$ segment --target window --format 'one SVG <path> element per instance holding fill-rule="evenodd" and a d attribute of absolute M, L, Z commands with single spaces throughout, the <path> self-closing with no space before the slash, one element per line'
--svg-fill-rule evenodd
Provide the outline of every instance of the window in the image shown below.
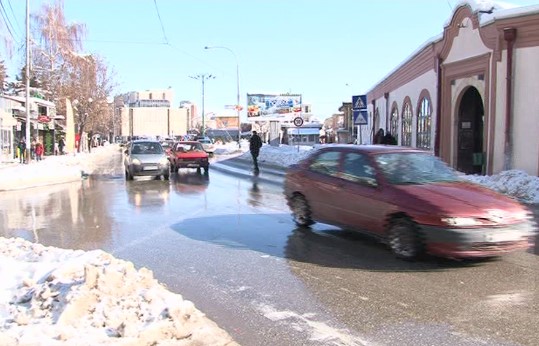
<path fill-rule="evenodd" d="M 416 152 L 410 152 L 408 153 L 390 153 L 377 155 L 375 159 L 383 175 L 391 184 L 406 185 L 411 185 L 450 181 L 456 181 L 460 179 L 455 173 L 452 168 L 448 167 L 445 163 L 430 153 Z"/>
<path fill-rule="evenodd" d="M 421 101 L 420 106 L 418 111 L 417 128 L 417 134 L 416 147 L 424 149 L 431 149 L 431 121 L 432 117 L 430 103 L 429 99 L 423 98 Z"/>
<path fill-rule="evenodd" d="M 409 102 L 407 102 L 404 107 L 403 111 L 402 120 L 402 133 L 401 131 L 402 136 L 401 145 L 404 146 L 411 146 L 412 144 L 412 118 L 413 116 L 411 106 Z"/>
<path fill-rule="evenodd" d="M 390 120 L 390 129 L 389 127 L 390 132 L 395 138 L 397 141 L 398 135 L 398 108 L 395 104 L 394 106 L 391 113 Z"/>
<path fill-rule="evenodd" d="M 337 176 L 338 174 L 340 152 L 333 151 L 329 151 L 321 154 L 317 157 L 314 160 L 311 164 L 310 167 L 311 170 L 322 174 L 333 176 Z"/>
<path fill-rule="evenodd" d="M 376 182 L 375 171 L 370 162 L 367 156 L 357 153 L 347 153 L 344 158 L 342 178 L 351 181 L 371 186 L 376 186 Z"/>

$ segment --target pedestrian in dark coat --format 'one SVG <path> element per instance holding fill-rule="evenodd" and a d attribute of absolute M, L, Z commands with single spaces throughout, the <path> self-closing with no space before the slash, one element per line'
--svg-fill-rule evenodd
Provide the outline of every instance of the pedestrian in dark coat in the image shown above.
<path fill-rule="evenodd" d="M 384 131 L 381 127 L 376 134 L 375 134 L 373 142 L 375 144 L 384 144 Z"/>
<path fill-rule="evenodd" d="M 383 144 L 392 145 L 397 145 L 397 141 L 395 137 L 389 132 L 388 131 L 384 137 Z"/>
<path fill-rule="evenodd" d="M 24 137 L 19 141 L 18 146 L 20 163 L 25 163 L 26 161 L 26 141 Z"/>
<path fill-rule="evenodd" d="M 65 142 L 63 137 L 61 137 L 58 143 L 58 146 L 60 155 L 63 155 L 64 153 Z"/>
<path fill-rule="evenodd" d="M 253 131 L 249 142 L 250 142 L 249 148 L 253 159 L 254 168 L 255 172 L 259 172 L 258 162 L 259 161 L 257 161 L 262 143 L 260 136 L 258 135 L 256 131 Z"/>

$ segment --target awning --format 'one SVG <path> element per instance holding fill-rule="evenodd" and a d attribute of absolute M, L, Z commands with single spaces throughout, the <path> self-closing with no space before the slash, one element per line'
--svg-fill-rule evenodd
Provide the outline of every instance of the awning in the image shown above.
<path fill-rule="evenodd" d="M 39 105 L 48 107 L 49 108 L 56 108 L 55 104 L 52 102 L 35 97 L 29 97 L 29 102 L 31 103 L 35 103 Z M 4 98 L 16 101 L 22 104 L 26 103 L 26 98 L 27 97 L 23 96 L 2 95 Z"/>

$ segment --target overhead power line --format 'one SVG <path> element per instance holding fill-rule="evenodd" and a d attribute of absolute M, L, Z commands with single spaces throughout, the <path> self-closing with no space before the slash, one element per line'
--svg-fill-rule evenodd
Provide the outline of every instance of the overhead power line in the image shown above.
<path fill-rule="evenodd" d="M 0 14 L 1 16 L 4 20 L 5 26 L 8 32 L 14 41 L 18 41 L 17 40 L 13 32 L 13 26 L 10 20 L 6 10 L 2 1 L 0 0 Z"/>
<path fill-rule="evenodd" d="M 17 20 L 17 16 L 16 16 L 12 6 L 11 7 L 11 2 L 12 1 L 8 0 L 7 1 L 8 4 L 14 19 L 14 21 L 16 24 L 17 29 L 19 32 L 23 32 L 23 31 L 20 26 L 18 21 Z"/>
<path fill-rule="evenodd" d="M 169 43 L 166 34 L 162 20 L 160 15 L 157 3 L 157 0 L 154 0 L 154 3 L 157 14 L 161 27 L 165 42 L 168 44 Z"/>

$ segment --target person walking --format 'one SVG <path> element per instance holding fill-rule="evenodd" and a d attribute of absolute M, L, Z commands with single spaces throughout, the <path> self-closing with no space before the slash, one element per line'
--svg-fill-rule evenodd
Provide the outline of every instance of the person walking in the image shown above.
<path fill-rule="evenodd" d="M 20 163 L 24 163 L 26 162 L 25 157 L 26 159 L 26 141 L 24 137 L 19 141 L 18 147 L 19 151 L 19 155 Z"/>
<path fill-rule="evenodd" d="M 262 142 L 260 137 L 257 133 L 256 131 L 253 131 L 251 137 L 249 141 L 249 148 L 251 155 L 253 159 L 254 169 L 255 173 L 259 173 L 258 159 L 259 153 L 262 146 Z"/>
<path fill-rule="evenodd" d="M 59 152 L 60 155 L 63 155 L 64 153 L 65 142 L 63 137 L 62 136 L 59 140 L 58 144 Z"/>
<path fill-rule="evenodd" d="M 36 139 L 34 138 L 33 137 L 31 142 L 30 149 L 30 154 L 31 160 L 34 160 L 36 155 L 35 151 L 36 143 Z"/>
<path fill-rule="evenodd" d="M 36 142 L 35 147 L 35 152 L 37 162 L 42 160 L 42 156 L 44 152 L 44 146 L 40 142 Z"/>

